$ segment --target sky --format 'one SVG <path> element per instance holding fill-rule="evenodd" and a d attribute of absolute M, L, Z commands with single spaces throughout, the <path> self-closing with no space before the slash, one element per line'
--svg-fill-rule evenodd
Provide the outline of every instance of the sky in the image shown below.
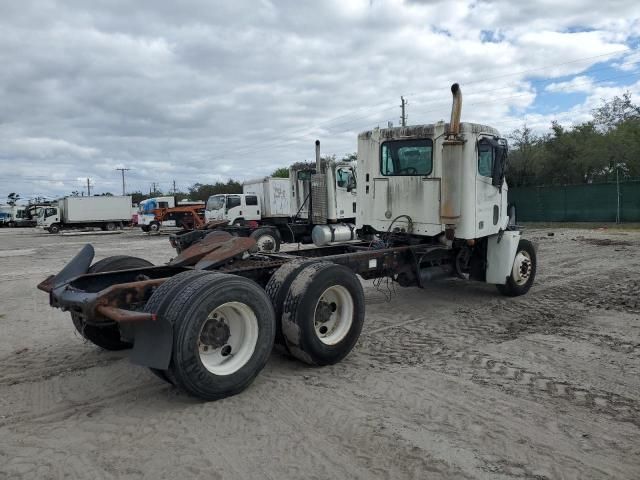
<path fill-rule="evenodd" d="M 127 191 L 148 191 L 153 181 L 165 192 L 174 186 L 183 191 L 191 184 L 266 176 L 279 167 L 314 158 L 314 141 L 319 138 L 323 154 L 342 156 L 357 149 L 357 133 L 390 123 L 399 124 L 400 96 L 405 96 L 409 124 L 431 123 L 448 118 L 451 104 L 450 85 L 458 81 L 463 93 L 462 120 L 488 123 L 506 135 L 524 124 L 543 134 L 554 120 L 567 126 L 589 120 L 591 110 L 605 100 L 629 91 L 636 103 L 640 103 L 640 1 L 540 1 L 298 0 L 184 0 L 179 2 L 106 0 L 25 1 L 0 3 L 0 202 L 12 191 L 26 199 L 41 195 L 53 198 L 83 190 L 89 177 L 93 193 L 122 193 L 120 168 L 126 168 Z"/>

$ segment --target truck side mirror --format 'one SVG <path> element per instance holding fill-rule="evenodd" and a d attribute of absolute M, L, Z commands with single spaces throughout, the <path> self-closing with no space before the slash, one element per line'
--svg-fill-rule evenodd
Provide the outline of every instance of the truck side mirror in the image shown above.
<path fill-rule="evenodd" d="M 346 189 L 347 189 L 347 192 L 351 192 L 351 191 L 355 190 L 356 186 L 356 182 L 355 177 L 351 176 L 350 175 L 348 182 Z"/>

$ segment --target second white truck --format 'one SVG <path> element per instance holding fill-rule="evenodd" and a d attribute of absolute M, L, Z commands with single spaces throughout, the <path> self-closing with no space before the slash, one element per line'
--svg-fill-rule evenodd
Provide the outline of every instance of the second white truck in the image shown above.
<path fill-rule="evenodd" d="M 278 252 L 282 242 L 314 243 L 319 246 L 338 241 L 348 241 L 356 238 L 354 223 L 356 212 L 356 162 L 329 161 L 320 159 L 320 144 L 316 141 L 316 163 L 300 163 L 292 165 L 289 170 L 289 178 L 268 177 L 244 183 L 242 194 L 223 194 L 210 196 L 205 209 L 206 222 L 218 222 L 217 230 L 224 230 L 239 236 L 255 237 L 258 250 L 265 252 Z M 205 229 L 186 233 L 178 233 L 170 237 L 171 243 L 179 252 L 207 234 L 211 230 Z"/>

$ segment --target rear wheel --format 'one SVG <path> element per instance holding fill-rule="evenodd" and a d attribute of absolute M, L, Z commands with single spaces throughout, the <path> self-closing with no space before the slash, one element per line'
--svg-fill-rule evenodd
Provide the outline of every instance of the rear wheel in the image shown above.
<path fill-rule="evenodd" d="M 224 275 L 206 275 L 197 279 L 180 291 L 161 313 L 174 327 L 174 339 L 172 356 L 168 372 L 176 386 L 190 394 L 208 400 L 218 399 L 239 393 L 249 385 L 265 365 L 273 346 L 275 331 L 275 320 L 272 306 L 264 291 L 254 282 L 243 277 Z"/>
<path fill-rule="evenodd" d="M 145 225 L 141 225 L 140 227 L 143 232 L 149 232 L 149 226 Z"/>
<path fill-rule="evenodd" d="M 173 276 L 168 280 L 157 288 L 147 302 L 144 311 L 148 313 L 152 313 L 157 314 L 163 312 L 166 308 L 173 300 L 175 296 L 192 282 L 205 275 L 215 275 L 215 272 L 197 271 L 190 270 Z M 149 367 L 152 373 L 168 383 L 175 384 L 171 372 L 166 370 Z"/>
<path fill-rule="evenodd" d="M 527 293 L 531 287 L 535 278 L 537 267 L 537 259 L 534 245 L 528 240 L 522 238 L 519 242 L 511 272 L 505 285 L 495 285 L 503 295 L 513 297 L 522 295 Z"/>
<path fill-rule="evenodd" d="M 282 330 L 290 353 L 303 362 L 314 365 L 323 365 L 334 364 L 341 360 L 351 351 L 358 339 L 363 325 L 365 308 L 363 288 L 355 274 L 345 266 L 328 263 L 315 263 L 304 267 L 296 276 L 292 282 L 284 303 L 282 318 Z"/>
<path fill-rule="evenodd" d="M 256 246 L 259 252 L 268 253 L 274 253 L 279 251 L 281 241 L 279 233 L 277 230 L 270 228 L 258 228 L 251 233 L 250 237 L 256 239 Z"/>
<path fill-rule="evenodd" d="M 89 324 L 81 317 L 75 313 L 71 314 L 73 324 L 82 337 L 100 347 L 107 350 L 121 350 L 131 348 L 132 343 L 122 340 L 119 328 L 116 322 L 108 323 L 103 326 L 98 326 Z M 154 265 L 143 259 L 135 257 L 121 255 L 117 256 L 108 257 L 97 262 L 89 268 L 88 273 L 99 273 L 104 272 L 149 267 Z"/>
<path fill-rule="evenodd" d="M 114 231 L 118 228 L 117 227 L 116 223 L 112 222 L 108 222 L 105 227 L 106 231 Z"/>
<path fill-rule="evenodd" d="M 286 346 L 285 338 L 282 333 L 282 318 L 284 303 L 291 284 L 301 270 L 312 261 L 298 261 L 294 260 L 283 265 L 274 273 L 265 287 L 265 291 L 271 300 L 274 309 L 277 326 L 275 341 L 276 344 Z"/>

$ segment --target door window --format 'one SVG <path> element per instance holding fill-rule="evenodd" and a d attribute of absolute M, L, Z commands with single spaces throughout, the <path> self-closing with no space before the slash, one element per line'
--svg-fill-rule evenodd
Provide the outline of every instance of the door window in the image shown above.
<path fill-rule="evenodd" d="M 478 174 L 485 177 L 492 177 L 494 157 L 494 150 L 492 145 L 487 141 L 481 140 L 478 144 Z"/>
<path fill-rule="evenodd" d="M 227 196 L 227 209 L 231 209 L 235 207 L 239 207 L 241 204 L 241 199 L 239 196 L 235 195 L 231 195 Z"/>

